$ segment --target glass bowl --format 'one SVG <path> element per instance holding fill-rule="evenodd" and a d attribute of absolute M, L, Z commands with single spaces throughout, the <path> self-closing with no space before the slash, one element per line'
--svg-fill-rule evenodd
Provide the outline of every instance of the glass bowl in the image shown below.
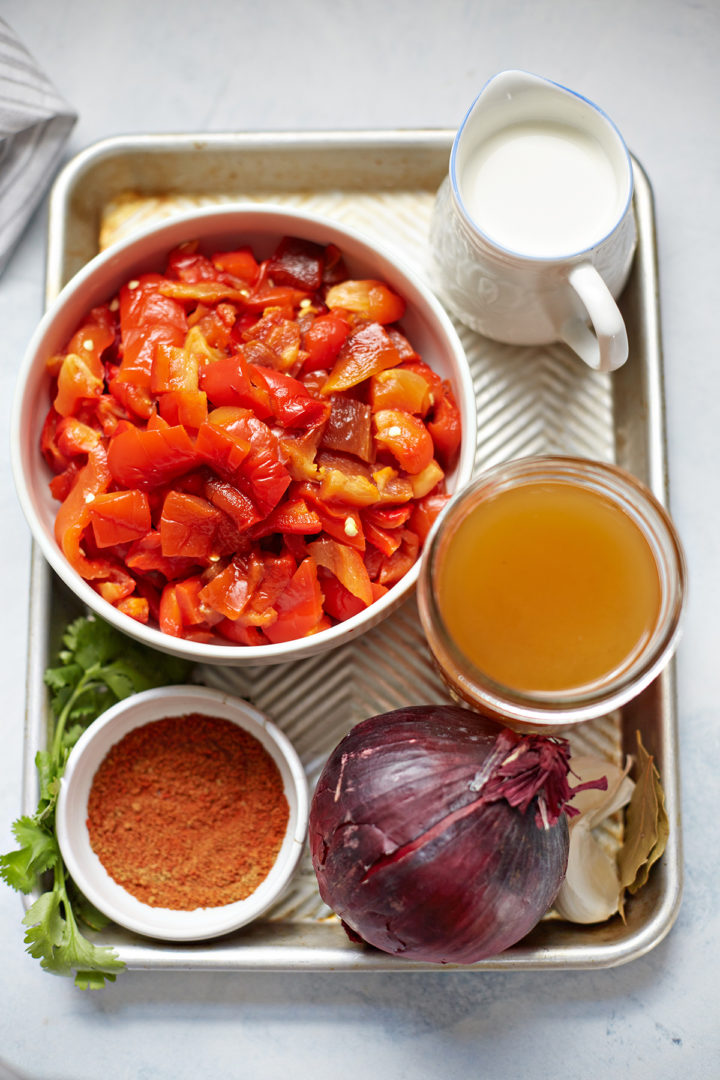
<path fill-rule="evenodd" d="M 654 495 L 632 475 L 613 465 L 569 457 L 539 456 L 513 460 L 486 471 L 453 497 L 433 527 L 422 558 L 417 588 L 421 623 L 440 672 L 455 697 L 519 730 L 553 732 L 605 714 L 636 696 L 657 676 L 672 655 L 678 641 L 686 589 L 685 557 L 672 520 Z M 628 648 L 604 662 L 633 625 L 640 601 L 632 590 L 647 577 L 648 615 Z M 567 498 L 601 516 L 584 520 L 575 534 L 568 517 Z M 544 491 L 562 500 L 549 525 L 537 516 Z M 617 578 L 600 579 L 607 552 L 617 552 Z M 574 535 L 592 541 L 578 550 L 577 566 L 564 547 Z M 464 549 L 469 571 L 459 585 L 450 576 Z M 501 507 L 514 513 L 508 533 L 496 532 Z M 543 551 L 543 537 L 558 540 L 550 555 Z M 473 590 L 474 567 L 485 582 Z M 542 597 L 544 606 L 531 615 L 536 595 Z M 595 599 L 585 604 L 586 583 Z M 534 673 L 531 679 L 515 675 L 522 670 Z M 611 595 L 615 585 L 625 593 Z M 524 536 L 532 546 L 523 551 Z"/>

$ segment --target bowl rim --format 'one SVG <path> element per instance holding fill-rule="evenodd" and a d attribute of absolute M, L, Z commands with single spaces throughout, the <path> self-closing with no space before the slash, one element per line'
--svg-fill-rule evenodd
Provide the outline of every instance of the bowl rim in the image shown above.
<path fill-rule="evenodd" d="M 124 928 L 144 936 L 171 941 L 205 940 L 235 931 L 260 917 L 281 896 L 294 874 L 305 845 L 309 808 L 309 794 L 306 774 L 291 741 L 263 712 L 236 696 L 204 686 L 189 684 L 156 688 L 133 695 L 112 706 L 87 728 L 71 751 L 60 785 L 56 811 L 56 831 L 61 854 L 74 883 L 103 914 Z M 92 848 L 85 822 L 89 792 L 95 772 L 113 745 L 130 731 L 168 717 L 180 717 L 193 712 L 227 719 L 255 737 L 271 755 L 281 772 L 289 808 L 288 826 L 281 850 L 267 877 L 247 898 L 226 905 L 182 911 L 146 905 L 113 880 Z"/>
<path fill-rule="evenodd" d="M 419 560 L 387 593 L 359 614 L 307 638 L 260 646 L 242 646 L 218 641 L 210 644 L 169 636 L 153 625 L 141 624 L 105 601 L 70 565 L 36 509 L 23 465 L 22 438 L 24 408 L 31 372 L 42 359 L 43 343 L 56 320 L 99 271 L 117 264 L 115 275 L 121 281 L 138 261 L 162 258 L 192 225 L 198 232 L 236 216 L 242 218 L 233 233 L 260 231 L 279 236 L 307 225 L 313 240 L 327 233 L 326 242 L 336 242 L 342 248 L 343 237 L 354 247 L 350 259 L 378 263 L 380 272 L 401 278 L 414 303 L 423 307 L 422 317 L 441 333 L 449 348 L 462 426 L 460 453 L 454 469 L 456 491 L 468 482 L 473 472 L 477 437 L 477 418 L 473 382 L 464 347 L 448 314 L 428 283 L 400 256 L 355 228 L 330 217 L 269 202 L 258 203 L 237 201 L 185 211 L 141 228 L 96 255 L 69 280 L 44 313 L 29 342 L 19 369 L 11 412 L 11 467 L 18 499 L 33 536 L 52 568 L 88 608 L 119 630 L 149 646 L 194 662 L 243 665 L 280 663 L 307 657 L 350 641 L 388 616 L 415 588 L 419 571 Z M 142 255 L 143 246 L 152 241 L 156 254 Z M 186 234 L 183 239 L 197 238 L 203 243 L 203 235 Z M 130 261 L 129 269 L 119 269 Z"/>

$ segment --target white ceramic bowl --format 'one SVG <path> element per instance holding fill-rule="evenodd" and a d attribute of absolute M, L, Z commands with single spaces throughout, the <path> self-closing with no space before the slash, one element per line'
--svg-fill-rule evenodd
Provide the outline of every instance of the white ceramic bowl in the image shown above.
<path fill-rule="evenodd" d="M 381 278 L 406 299 L 408 309 L 400 323 L 419 354 L 439 375 L 450 380 L 461 412 L 462 440 L 458 462 L 447 478 L 448 491 L 455 491 L 471 478 L 476 442 L 476 408 L 472 383 L 464 351 L 451 321 L 428 287 L 410 270 L 345 226 L 310 214 L 275 207 L 243 204 L 200 210 L 152 227 L 96 256 L 69 282 L 38 325 L 21 366 L 12 416 L 11 449 L 14 477 L 21 505 L 33 534 L 49 564 L 87 607 L 125 633 L 151 646 L 194 661 L 224 664 L 271 664 L 310 656 L 348 641 L 380 622 L 406 598 L 417 582 L 418 564 L 370 608 L 331 628 L 301 640 L 255 647 L 191 642 L 164 634 L 156 625 L 144 625 L 115 609 L 70 567 L 54 538 L 53 527 L 58 505 L 47 488 L 51 475 L 39 451 L 39 436 L 49 403 L 49 381 L 45 369 L 46 358 L 63 349 L 85 312 L 112 297 L 122 283 L 144 272 L 162 269 L 166 255 L 180 242 L 197 239 L 207 251 L 248 243 L 260 258 L 269 256 L 283 235 L 298 236 L 322 244 L 335 243 L 342 251 L 351 276 Z"/>
<path fill-rule="evenodd" d="M 57 836 L 64 861 L 74 881 L 91 902 L 110 919 L 136 933 L 164 940 L 187 941 L 208 939 L 234 931 L 259 917 L 275 902 L 287 886 L 300 858 L 305 840 L 308 815 L 308 791 L 304 770 L 289 739 L 259 711 L 240 699 L 200 686 L 173 686 L 145 691 L 114 705 L 87 729 L 71 752 L 61 784 L 56 813 Z M 230 720 L 256 738 L 272 757 L 280 772 L 289 809 L 288 826 L 277 858 L 268 876 L 248 898 L 222 906 L 185 911 L 150 906 L 137 899 L 112 879 L 91 846 L 86 822 L 88 800 L 95 773 L 113 745 L 133 729 L 164 718 L 181 716 L 195 713 Z"/>

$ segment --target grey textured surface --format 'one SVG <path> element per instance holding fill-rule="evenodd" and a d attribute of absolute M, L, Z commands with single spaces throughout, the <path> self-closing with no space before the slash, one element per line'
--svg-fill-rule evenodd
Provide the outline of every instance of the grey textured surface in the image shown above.
<path fill-rule="evenodd" d="M 720 607 L 717 401 L 720 388 L 716 351 L 716 267 L 720 230 L 717 198 L 720 11 L 715 0 L 629 0 L 602 5 L 583 0 L 520 0 L 511 6 L 461 0 L 400 2 L 325 0 L 307 6 L 214 0 L 204 5 L 137 0 L 110 6 L 83 0 L 3 0 L 0 10 L 80 116 L 66 153 L 121 132 L 455 127 L 486 78 L 512 65 L 547 75 L 588 95 L 612 116 L 652 180 L 656 201 L 664 346 L 671 505 L 689 556 L 691 591 L 685 634 L 677 657 L 686 890 L 678 921 L 669 936 L 644 958 L 614 969 L 587 972 L 319 973 L 132 972 L 98 995 L 81 994 L 67 981 L 47 976 L 23 950 L 18 896 L 0 888 L 2 951 L 0 1046 L 7 1066 L 37 1080 L 85 1080 L 95 1076 L 149 1080 L 213 1075 L 263 1079 L 291 1074 L 318 1079 L 379 1074 L 399 1080 L 467 1077 L 563 1080 L 596 1077 L 708 1080 L 716 1076 L 720 1050 L 716 1001 L 720 857 L 713 839 L 720 688 L 717 612 Z M 20 808 L 30 539 L 3 459 L 0 505 L 4 542 L 2 781 L 0 785 L 0 849 L 11 847 L 10 823 Z M 43 307 L 46 207 L 44 202 L 14 253 L 0 287 L 3 347 L 0 365 L 5 445 L 17 364 Z"/>

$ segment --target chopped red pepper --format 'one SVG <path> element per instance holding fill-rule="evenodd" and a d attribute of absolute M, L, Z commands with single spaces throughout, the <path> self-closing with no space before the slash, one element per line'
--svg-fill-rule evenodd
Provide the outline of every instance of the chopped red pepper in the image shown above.
<path fill-rule="evenodd" d="M 383 327 L 377 321 L 362 325 L 349 336 L 340 349 L 337 360 L 327 380 L 322 387 L 322 393 L 326 395 L 353 387 L 379 372 L 397 365 L 400 359 L 397 349 Z"/>
<path fill-rule="evenodd" d="M 306 354 L 302 368 L 303 372 L 319 370 L 329 370 L 333 365 L 350 331 L 350 322 L 341 312 L 332 311 L 314 319 L 302 338 L 302 346 Z"/>
<path fill-rule="evenodd" d="M 183 344 L 187 331 L 187 321 L 184 309 L 177 301 L 161 294 L 160 289 L 166 281 L 160 274 L 145 274 L 121 287 L 119 297 L 122 358 L 118 378 L 121 383 L 130 383 L 141 389 L 149 389 L 155 348 L 159 343 L 179 346 Z"/>
<path fill-rule="evenodd" d="M 98 547 L 107 547 L 133 540 L 143 536 L 151 530 L 151 519 L 149 503 L 146 493 L 136 489 L 97 494 L 90 505 L 90 514 L 95 540 Z"/>
<path fill-rule="evenodd" d="M 396 323 L 405 311 L 404 301 L 382 281 L 349 279 L 341 251 L 287 236 L 262 264 L 248 247 L 204 255 L 196 243 L 183 244 L 169 254 L 164 273 L 144 273 L 120 288 L 116 301 L 90 310 L 63 351 L 47 360 L 52 402 L 40 436 L 40 449 L 52 473 L 51 490 L 60 503 L 55 522 L 56 539 L 69 562 L 110 604 L 141 623 L 153 620 L 169 635 L 255 647 L 313 635 L 371 605 L 412 567 L 432 521 L 446 499 L 442 482 L 460 441 L 459 413 L 449 386 L 423 362 Z"/>
<path fill-rule="evenodd" d="M 275 283 L 281 285 L 288 285 L 311 292 L 316 292 L 323 283 L 324 255 L 324 248 L 319 244 L 293 237 L 286 236 L 282 238 L 276 250 L 269 261 L 269 273 Z"/>
<path fill-rule="evenodd" d="M 164 484 L 188 471 L 197 464 L 198 455 L 184 427 L 180 425 L 146 430 L 127 424 L 111 438 L 108 448 L 107 461 L 112 478 L 117 485 L 124 487 L 153 487 Z"/>
<path fill-rule="evenodd" d="M 374 280 L 347 280 L 331 287 L 326 294 L 325 302 L 330 309 L 342 309 L 360 314 L 371 320 L 383 324 L 391 324 L 401 319 L 405 311 L 405 301 L 388 287 L 385 283 Z"/>
<path fill-rule="evenodd" d="M 323 614 L 321 590 L 317 575 L 317 568 L 313 559 L 309 557 L 301 562 L 285 590 L 276 600 L 277 619 L 264 629 L 266 634 L 272 644 L 304 637 L 315 632 Z"/>

